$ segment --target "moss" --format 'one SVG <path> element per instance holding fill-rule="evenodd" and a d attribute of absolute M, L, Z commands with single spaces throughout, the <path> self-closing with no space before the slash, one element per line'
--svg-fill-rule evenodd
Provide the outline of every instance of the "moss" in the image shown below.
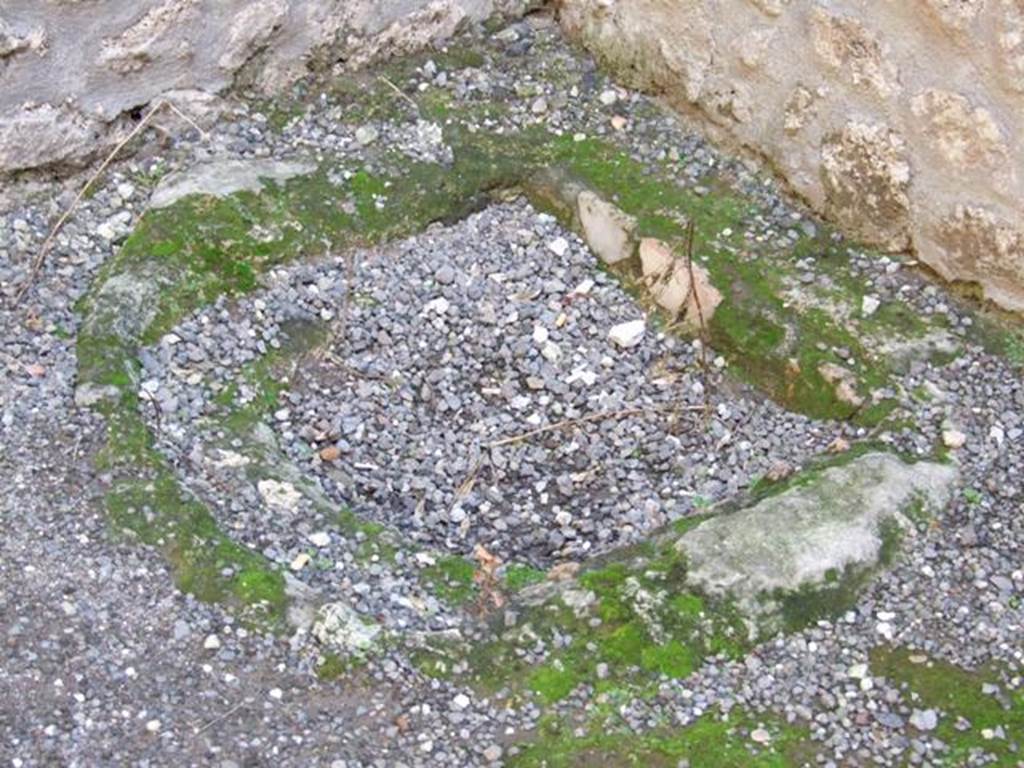
<path fill-rule="evenodd" d="M 156 450 L 138 413 L 136 354 L 139 346 L 156 341 L 190 312 L 222 295 L 239 295 L 256 288 L 261 272 L 298 256 L 406 234 L 447 216 L 460 217 L 473 208 L 482 176 L 494 168 L 477 168 L 475 158 L 460 176 L 438 165 L 408 164 L 398 184 L 360 171 L 341 190 L 332 185 L 325 171 L 270 187 L 259 194 L 245 192 L 225 198 L 193 197 L 145 215 L 118 253 L 109 260 L 93 288 L 77 306 L 84 320 L 77 346 L 80 382 L 116 388 L 122 397 L 101 407 L 108 417 L 108 440 L 99 458 L 102 467 L 124 475 L 128 488 L 134 487 L 131 477 L 152 470 L 164 485 L 174 480 Z M 210 541 L 227 542 L 197 501 L 181 502 L 168 492 L 166 501 L 145 515 L 114 515 L 122 521 L 131 516 L 136 532 L 155 530 L 177 542 L 168 554 L 176 568 L 178 585 L 204 599 L 265 600 L 269 590 L 252 588 L 257 581 L 251 574 L 240 591 L 224 586 L 216 573 L 224 566 L 223 547 L 183 545 L 195 539 L 191 525 L 201 518 Z M 237 386 L 228 388 L 215 399 L 224 412 L 222 427 L 237 435 L 251 428 L 274 407 L 283 384 L 274 354 L 243 370 L 242 379 L 257 395 L 248 405 L 236 406 Z M 117 310 L 99 301 L 105 282 L 123 274 L 161 286 L 144 325 L 117 337 L 107 329 L 123 324 Z M 229 561 L 257 561 L 267 574 L 275 572 L 268 563 L 239 546 Z M 366 557 L 390 555 L 374 542 L 367 545 Z M 355 212 L 347 213 L 337 200 L 349 195 Z M 284 600 L 275 594 L 272 608 L 279 613 Z M 112 507 L 122 508 L 115 497 Z"/>
<path fill-rule="evenodd" d="M 904 516 L 914 527 L 920 531 L 924 531 L 932 524 L 934 517 L 930 511 L 924 498 L 917 496 L 912 500 L 902 512 Z"/>
<path fill-rule="evenodd" d="M 234 437 L 248 437 L 253 427 L 268 418 L 280 405 L 280 398 L 291 378 L 301 366 L 305 356 L 323 344 L 328 337 L 328 328 L 321 323 L 309 320 L 289 320 L 280 325 L 280 347 L 272 349 L 257 359 L 241 367 L 232 380 L 210 400 L 218 408 L 213 418 L 218 427 Z M 237 401 L 244 386 L 247 396 L 245 403 Z"/>
<path fill-rule="evenodd" d="M 704 600 L 699 595 L 682 593 L 674 596 L 671 601 L 672 608 L 678 612 L 683 616 L 694 618 L 698 617 L 704 612 L 705 608 Z"/>
<path fill-rule="evenodd" d="M 772 717 L 757 718 L 735 709 L 727 716 L 708 714 L 689 726 L 678 728 L 661 728 L 639 735 L 611 715 L 590 724 L 582 736 L 576 729 L 550 720 L 543 722 L 534 742 L 508 761 L 510 768 L 581 768 L 598 765 L 616 768 L 631 766 L 646 768 L 674 768 L 684 760 L 693 766 L 703 768 L 796 768 L 813 759 L 816 749 L 805 728 L 787 725 Z M 768 745 L 759 745 L 749 738 L 754 728 L 763 728 L 771 735 Z"/>
<path fill-rule="evenodd" d="M 977 506 L 981 504 L 984 498 L 983 494 L 975 488 L 965 488 L 962 493 L 964 500 L 971 506 Z"/>
<path fill-rule="evenodd" d="M 1016 766 L 1024 755 L 1024 692 L 1011 690 L 1006 684 L 1004 674 L 992 667 L 969 671 L 948 663 L 934 660 L 918 663 L 911 661 L 914 653 L 906 649 L 878 647 L 872 652 L 870 662 L 872 672 L 906 688 L 912 706 L 922 709 L 929 708 L 938 710 L 941 714 L 935 735 L 948 746 L 937 764 L 949 766 L 972 764 L 982 755 L 989 755 L 994 765 Z M 986 738 L 983 731 L 1000 729 L 1004 732 L 1004 738 Z M 999 686 L 999 696 L 983 693 L 985 683 Z M 956 727 L 960 717 L 970 725 L 963 729 Z"/>
<path fill-rule="evenodd" d="M 435 564 L 423 569 L 422 577 L 438 597 L 453 605 L 463 605 L 474 599 L 478 592 L 474 579 L 476 568 L 473 563 L 463 558 L 454 556 L 443 556 L 438 558 Z"/>
<path fill-rule="evenodd" d="M 826 580 L 824 584 L 814 586 L 806 585 L 795 591 L 774 593 L 770 598 L 780 606 L 784 631 L 796 632 L 821 620 L 834 620 L 855 606 L 865 587 L 880 569 L 890 565 L 898 554 L 903 533 L 898 523 L 892 519 L 882 522 L 879 532 L 881 543 L 878 568 L 849 567 L 841 573 L 832 572 L 826 575 Z"/>
<path fill-rule="evenodd" d="M 695 666 L 694 652 L 684 644 L 676 640 L 670 640 L 664 644 L 645 647 L 641 651 L 641 667 L 646 670 L 670 678 L 683 679 L 691 674 Z"/>
<path fill-rule="evenodd" d="M 222 602 L 236 607 L 251 624 L 272 629 L 283 628 L 286 605 L 284 576 L 254 552 L 232 541 L 220 532 L 214 519 L 203 505 L 183 492 L 169 469 L 159 462 L 145 468 L 149 477 L 142 479 L 121 479 L 115 482 L 106 497 L 106 506 L 112 522 L 120 528 L 132 531 L 144 542 L 162 550 L 172 566 L 176 584 L 183 591 L 209 602 Z"/>
<path fill-rule="evenodd" d="M 683 534 L 691 530 L 696 527 L 701 523 L 710 518 L 709 514 L 699 514 L 686 517 L 673 522 L 671 527 L 677 534 Z M 695 506 L 699 507 L 702 506 L 695 502 Z"/>
<path fill-rule="evenodd" d="M 747 630 L 736 609 L 727 601 L 709 600 L 684 587 L 685 564 L 668 539 L 615 554 L 616 562 L 596 563 L 579 577 L 577 591 L 581 594 L 592 593 L 591 603 L 581 610 L 556 599 L 523 610 L 515 629 L 504 631 L 502 637 L 465 651 L 449 648 L 435 654 L 434 659 L 447 657 L 446 668 L 454 666 L 453 659 L 463 659 L 468 667 L 468 681 L 489 694 L 502 689 L 519 693 L 531 691 L 548 704 L 564 697 L 584 682 L 603 690 L 625 686 L 634 691 L 643 691 L 662 677 L 685 678 L 703 658 L 720 654 L 735 658 L 748 647 Z M 548 650 L 547 659 L 538 665 L 527 660 L 539 643 Z M 598 676 L 598 665 L 606 669 Z"/>
<path fill-rule="evenodd" d="M 831 468 L 842 466 L 870 453 L 885 453 L 893 455 L 907 463 L 916 463 L 920 457 L 894 451 L 891 446 L 876 440 L 867 439 L 852 444 L 849 449 L 840 453 L 820 455 L 811 459 L 800 470 L 778 480 L 772 480 L 766 477 L 760 477 L 750 486 L 747 499 L 740 499 L 741 503 L 756 502 L 772 496 L 778 495 L 794 488 L 806 486 L 816 482 L 823 472 Z"/>
<path fill-rule="evenodd" d="M 544 702 L 551 703 L 556 702 L 566 697 L 576 688 L 580 681 L 574 669 L 565 667 L 560 661 L 536 668 L 530 676 L 528 682 L 528 687 L 539 695 Z"/>
<path fill-rule="evenodd" d="M 545 572 L 530 565 L 514 563 L 506 566 L 504 573 L 504 580 L 506 588 L 512 592 L 517 592 L 527 587 L 541 582 L 545 580 L 546 576 Z"/>
<path fill-rule="evenodd" d="M 1017 367 L 1024 367 L 1024 333 L 1018 331 L 1008 333 L 1006 339 L 1004 349 L 1005 356 L 1011 363 Z"/>
<path fill-rule="evenodd" d="M 334 681 L 344 676 L 352 669 L 353 665 L 351 661 L 340 656 L 334 653 L 327 653 L 323 657 L 316 671 L 317 677 L 323 681 Z"/>
<path fill-rule="evenodd" d="M 453 667 L 457 660 L 454 653 L 450 654 L 435 645 L 434 647 L 413 649 L 409 653 L 410 663 L 425 676 L 433 679 L 450 680 L 454 676 Z"/>
<path fill-rule="evenodd" d="M 708 327 L 711 343 L 730 358 L 730 369 L 786 407 L 818 418 L 851 419 L 870 426 L 885 416 L 892 406 L 862 408 L 843 401 L 818 369 L 826 363 L 851 367 L 857 378 L 860 397 L 868 401 L 872 391 L 887 384 L 891 377 L 885 360 L 874 357 L 846 327 L 820 308 L 791 306 L 786 298 L 785 277 L 796 273 L 790 255 L 745 242 L 740 238 L 755 210 L 751 204 L 725 189 L 704 196 L 680 186 L 664 173 L 654 173 L 610 143 L 594 139 L 578 142 L 565 136 L 553 142 L 552 159 L 565 165 L 571 177 L 581 180 L 637 219 L 637 235 L 661 238 L 681 252 L 685 225 L 690 219 L 696 223 L 695 254 L 724 296 Z M 840 294 L 846 303 L 858 306 L 866 286 L 847 280 Z M 831 249 L 835 271 L 847 267 L 848 259 Z M 837 349 L 850 351 L 849 359 L 840 358 Z M 635 263 L 625 268 L 635 275 Z M 875 321 L 879 326 L 889 319 L 884 317 Z"/>

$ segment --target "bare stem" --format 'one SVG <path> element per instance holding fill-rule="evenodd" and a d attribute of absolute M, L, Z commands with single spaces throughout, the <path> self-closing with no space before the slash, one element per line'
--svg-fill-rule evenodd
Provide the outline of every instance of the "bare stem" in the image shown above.
<path fill-rule="evenodd" d="M 19 302 L 36 280 L 57 235 L 89 191 L 123 149 L 146 128 L 161 109 L 167 108 L 193 127 L 206 139 L 207 135 L 196 122 L 171 103 L 161 100 L 154 104 L 128 135 L 117 144 L 105 158 L 52 228 L 35 258 L 28 276 L 14 297 L 15 305 Z"/>

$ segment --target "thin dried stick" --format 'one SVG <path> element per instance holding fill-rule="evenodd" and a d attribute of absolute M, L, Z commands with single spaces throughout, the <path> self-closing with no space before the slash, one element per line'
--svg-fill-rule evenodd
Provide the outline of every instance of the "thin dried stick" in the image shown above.
<path fill-rule="evenodd" d="M 597 413 L 574 419 L 568 419 L 540 427 L 521 434 L 505 438 L 486 444 L 486 448 L 491 449 L 524 441 L 540 434 L 594 422 L 642 414 L 663 412 L 667 410 L 672 412 L 685 411 L 698 411 L 704 408 L 697 406 L 687 406 L 685 407 L 674 407 L 670 409 L 646 408 L 635 408 Z"/>
<path fill-rule="evenodd" d="M 201 136 L 205 139 L 207 135 L 197 123 L 172 104 L 162 99 L 153 106 L 125 138 L 116 145 L 106 157 L 50 231 L 33 262 L 29 275 L 13 298 L 16 305 L 36 280 L 56 236 L 85 196 L 106 170 L 125 146 L 141 133 L 151 122 L 154 116 L 163 108 L 168 108 L 200 132 Z"/>
<path fill-rule="evenodd" d="M 165 107 L 169 109 L 176 115 L 186 122 L 198 132 L 203 141 L 209 140 L 209 134 L 197 124 L 198 123 L 182 111 L 172 103 L 167 101 L 162 101 L 156 106 L 161 107 Z"/>
<path fill-rule="evenodd" d="M 408 102 L 412 107 L 418 111 L 419 107 L 418 103 L 401 90 L 398 86 L 385 76 L 379 76 L 379 80 L 385 84 L 401 98 Z"/>
<path fill-rule="evenodd" d="M 198 735 L 209 729 L 209 728 L 226 719 L 246 705 L 244 700 L 212 720 L 209 721 L 200 727 L 193 725 L 193 735 Z"/>
<path fill-rule="evenodd" d="M 707 328 L 702 307 L 693 264 L 693 258 L 695 231 L 694 221 L 690 220 L 687 225 L 686 234 L 686 263 L 689 279 L 688 293 L 684 307 L 692 296 L 697 312 L 699 327 L 699 338 L 701 343 L 699 361 L 700 367 L 702 372 L 705 418 L 709 420 L 711 412 L 710 387 L 710 368 L 707 358 L 707 350 L 709 343 Z"/>

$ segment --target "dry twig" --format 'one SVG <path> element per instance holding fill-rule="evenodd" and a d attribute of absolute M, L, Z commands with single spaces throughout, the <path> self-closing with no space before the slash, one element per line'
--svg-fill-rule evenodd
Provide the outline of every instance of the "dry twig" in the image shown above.
<path fill-rule="evenodd" d="M 702 307 L 693 264 L 695 229 L 694 221 L 690 220 L 687 225 L 686 234 L 686 250 L 685 254 L 689 280 L 688 294 L 684 302 L 684 306 L 688 305 L 692 296 L 697 313 L 700 345 L 699 364 L 701 369 L 704 403 L 705 419 L 709 421 L 711 414 L 710 385 L 710 367 L 707 357 L 707 351 L 709 344 L 709 336 Z"/>
<path fill-rule="evenodd" d="M 419 111 L 419 106 L 415 100 L 414 100 L 400 89 L 395 83 L 385 76 L 379 76 L 379 80 L 385 84 L 401 98 L 408 102 L 413 108 Z"/>
<path fill-rule="evenodd" d="M 125 138 L 120 141 L 105 158 L 97 169 L 90 177 L 72 202 L 59 218 L 50 231 L 32 264 L 29 274 L 15 296 L 13 301 L 17 304 L 29 289 L 34 284 L 57 235 L 85 196 L 123 149 L 149 125 L 156 114 L 162 109 L 167 108 L 196 129 L 205 140 L 207 135 L 194 120 L 186 115 L 173 104 L 165 100 L 159 100 L 146 114 Z"/>
<path fill-rule="evenodd" d="M 477 544 L 474 550 L 474 558 L 478 564 L 473 578 L 480 591 L 478 603 L 478 612 L 482 615 L 488 613 L 490 608 L 499 609 L 504 605 L 505 601 L 497 575 L 497 571 L 502 562 L 500 558 L 490 552 L 480 544 Z"/>
<path fill-rule="evenodd" d="M 243 701 L 223 713 L 217 717 L 209 721 L 200 727 L 193 726 L 194 735 L 198 735 L 226 719 L 246 705 L 246 702 Z"/>
<path fill-rule="evenodd" d="M 676 406 L 668 409 L 654 408 L 634 408 L 615 411 L 607 411 L 573 419 L 567 419 L 540 427 L 521 434 L 505 438 L 486 444 L 486 448 L 491 449 L 524 441 L 541 434 L 593 422 L 621 418 L 629 416 L 650 413 L 654 413 L 703 410 L 703 407 L 684 406 L 683 407 Z"/>

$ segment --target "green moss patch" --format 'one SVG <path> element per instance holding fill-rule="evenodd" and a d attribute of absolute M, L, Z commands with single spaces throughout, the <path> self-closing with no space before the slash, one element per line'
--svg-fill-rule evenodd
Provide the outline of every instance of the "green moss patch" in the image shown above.
<path fill-rule="evenodd" d="M 354 657 L 350 658 L 346 658 L 334 653 L 328 653 L 324 655 L 316 669 L 316 674 L 319 679 L 326 682 L 337 680 L 343 677 L 360 665 L 360 660 Z"/>
<path fill-rule="evenodd" d="M 238 609 L 244 618 L 252 624 L 272 629 L 284 628 L 287 602 L 284 577 L 261 556 L 233 541 L 221 531 L 206 507 L 181 487 L 169 466 L 151 447 L 145 427 L 138 416 L 127 409 L 110 420 L 110 443 L 104 453 L 105 460 L 122 472 L 106 494 L 106 506 L 112 523 L 119 528 L 133 532 L 145 543 L 158 548 L 166 555 L 178 587 L 202 600 L 225 603 Z M 130 443 L 118 443 L 118 436 L 127 434 L 133 437 Z"/>
<path fill-rule="evenodd" d="M 495 619 L 498 637 L 470 648 L 455 646 L 420 649 L 418 666 L 430 675 L 464 666 L 466 681 L 490 694 L 501 690 L 518 695 L 533 695 L 548 704 L 563 699 L 584 682 L 600 690 L 626 685 L 639 692 L 663 678 L 686 678 L 703 659 L 717 654 L 735 659 L 749 647 L 748 629 L 735 609 L 726 601 L 710 601 L 684 587 L 685 564 L 666 538 L 663 542 L 616 554 L 615 560 L 585 571 L 569 589 L 529 607 L 515 605 L 516 627 L 504 629 L 501 616 Z M 459 568 L 455 597 L 467 597 L 472 570 Z M 539 663 L 529 660 L 540 648 L 547 652 Z"/>
<path fill-rule="evenodd" d="M 970 671 L 942 661 L 930 660 L 910 650 L 879 647 L 872 652 L 870 662 L 871 674 L 885 677 L 904 688 L 910 705 L 919 709 L 935 709 L 941 714 L 934 734 L 949 747 L 942 755 L 940 764 L 952 767 L 965 765 L 987 754 L 993 766 L 1017 766 L 1024 757 L 1024 692 L 1017 677 L 1017 690 L 1010 689 L 1006 683 L 1006 677 L 993 667 Z M 995 686 L 992 693 L 985 693 L 985 685 Z"/>
<path fill-rule="evenodd" d="M 848 272 L 849 257 L 825 234 L 803 239 L 789 250 L 743 238 L 758 211 L 750 202 L 724 188 L 703 196 L 679 185 L 665 169 L 655 173 L 606 140 L 562 137 L 554 143 L 553 157 L 572 178 L 597 192 L 637 219 L 636 236 L 664 239 L 682 255 L 686 223 L 692 220 L 696 226 L 695 255 L 724 297 L 707 329 L 713 346 L 728 356 L 733 371 L 789 409 L 820 418 L 851 419 L 875 425 L 896 406 L 891 402 L 872 402 L 873 392 L 890 384 L 891 375 L 886 358 L 865 344 L 878 333 L 917 336 L 923 333 L 916 318 L 889 319 L 883 315 L 862 322 L 857 314 L 868 285 Z M 822 254 L 815 263 L 823 272 L 827 295 L 816 302 L 793 302 L 790 293 L 801 284 L 795 254 L 811 251 Z M 865 403 L 855 405 L 839 396 L 835 382 L 827 381 L 820 369 L 827 364 L 849 369 L 857 382 L 856 393 Z M 615 270 L 635 289 L 639 266 L 632 262 Z M 847 317 L 836 317 L 832 305 L 847 307 Z M 806 295 L 816 289 L 800 287 Z"/>
<path fill-rule="evenodd" d="M 812 762 L 816 749 L 805 728 L 786 725 L 771 717 L 759 718 L 734 709 L 728 716 L 709 714 L 685 727 L 662 727 L 640 736 L 609 714 L 589 726 L 581 737 L 574 728 L 553 720 L 543 721 L 534 741 L 507 762 L 512 768 L 583 768 L 600 765 L 609 768 L 676 768 L 684 759 L 695 768 L 795 768 Z M 759 743 L 750 737 L 756 729 L 760 738 L 767 736 L 767 743 Z"/>
<path fill-rule="evenodd" d="M 479 594 L 474 579 L 477 567 L 468 560 L 455 556 L 442 556 L 421 572 L 421 577 L 438 597 L 455 606 L 464 605 L 472 601 Z"/>
<path fill-rule="evenodd" d="M 529 565 L 514 563 L 506 566 L 503 575 L 505 586 L 509 592 L 516 592 L 533 585 L 542 582 L 547 577 L 545 572 Z"/>

